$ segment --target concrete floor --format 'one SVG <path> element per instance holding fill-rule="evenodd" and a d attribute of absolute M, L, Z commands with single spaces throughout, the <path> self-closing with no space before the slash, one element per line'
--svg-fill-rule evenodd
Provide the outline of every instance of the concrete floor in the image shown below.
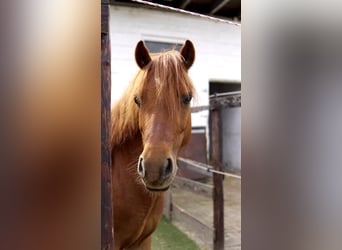
<path fill-rule="evenodd" d="M 186 217 L 177 216 L 176 213 L 172 218 L 174 224 L 183 231 L 203 249 L 213 249 L 213 202 L 210 198 L 176 186 L 172 188 L 172 201 L 175 207 L 182 211 L 183 216 L 185 214 L 195 218 L 195 221 Z M 224 184 L 224 214 L 225 222 L 224 220 L 225 234 L 225 249 L 230 250 L 241 250 L 241 180 L 229 177 L 225 177 Z"/>

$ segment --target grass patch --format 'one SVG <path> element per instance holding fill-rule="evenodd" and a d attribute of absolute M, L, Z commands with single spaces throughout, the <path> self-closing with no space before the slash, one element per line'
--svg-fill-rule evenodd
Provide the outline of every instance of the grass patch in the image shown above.
<path fill-rule="evenodd" d="M 158 226 L 157 230 L 153 233 L 152 238 L 152 249 L 155 250 L 201 250 L 194 241 L 193 241 L 186 235 L 182 232 L 168 220 L 163 216 Z"/>

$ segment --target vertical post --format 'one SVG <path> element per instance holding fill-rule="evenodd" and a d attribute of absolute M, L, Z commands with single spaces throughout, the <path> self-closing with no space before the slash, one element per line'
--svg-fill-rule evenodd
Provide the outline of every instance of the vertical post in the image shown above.
<path fill-rule="evenodd" d="M 112 193 L 111 155 L 110 138 L 110 132 L 111 114 L 110 110 L 111 76 L 111 61 L 109 33 L 109 0 L 101 0 L 101 250 L 112 250 L 114 247 L 113 222 Z"/>
<path fill-rule="evenodd" d="M 213 173 L 213 182 L 214 186 L 213 195 L 214 222 L 214 250 L 224 250 L 224 208 L 223 185 L 223 176 L 219 174 Z M 221 157 L 220 136 L 220 130 L 219 109 L 215 108 L 211 111 L 211 124 L 212 134 L 211 132 L 212 138 L 212 164 L 215 170 L 222 171 Z"/>
<path fill-rule="evenodd" d="M 169 220 L 173 219 L 172 218 L 172 197 L 170 189 L 169 190 L 165 192 L 164 197 L 164 204 L 163 215 Z"/>

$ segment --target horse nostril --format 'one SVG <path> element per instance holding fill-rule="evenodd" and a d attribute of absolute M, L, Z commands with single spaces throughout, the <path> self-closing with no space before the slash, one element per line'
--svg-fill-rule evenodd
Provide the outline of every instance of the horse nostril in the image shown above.
<path fill-rule="evenodd" d="M 173 169 L 172 162 L 172 161 L 169 157 L 167 160 L 167 165 L 165 169 L 163 177 L 166 178 L 168 178 L 171 174 Z"/>
<path fill-rule="evenodd" d="M 142 177 L 144 177 L 144 170 L 143 163 L 143 159 L 144 158 L 140 157 L 138 165 L 138 174 Z"/>

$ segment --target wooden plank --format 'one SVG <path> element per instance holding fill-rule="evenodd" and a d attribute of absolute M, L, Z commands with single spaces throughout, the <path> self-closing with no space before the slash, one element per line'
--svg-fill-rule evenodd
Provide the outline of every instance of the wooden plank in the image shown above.
<path fill-rule="evenodd" d="M 110 138 L 110 130 L 111 114 L 110 110 L 111 106 L 110 100 L 111 86 L 111 74 L 110 63 L 111 57 L 110 53 L 109 28 L 109 9 L 108 0 L 101 0 L 101 250 L 110 250 L 114 249 L 113 222 L 112 193 L 111 155 Z"/>
<path fill-rule="evenodd" d="M 187 225 L 188 229 L 190 229 L 192 232 L 196 232 L 196 234 L 200 235 L 204 238 L 206 238 L 205 241 L 210 241 L 213 237 L 213 233 L 214 229 L 204 223 L 196 218 L 192 216 L 192 215 L 175 203 L 173 203 L 172 218 L 173 221 L 181 221 L 182 223 Z"/>
<path fill-rule="evenodd" d="M 224 206 L 223 183 L 223 176 L 219 174 L 213 173 L 213 179 L 214 187 L 213 198 L 214 220 L 214 250 L 220 250 L 224 249 Z M 220 164 L 221 158 L 220 133 L 219 114 L 219 109 L 215 109 L 211 111 L 212 147 L 212 162 L 214 169 L 220 171 L 224 171 L 221 162 Z"/>
<path fill-rule="evenodd" d="M 176 176 L 174 180 L 174 185 L 181 188 L 182 189 L 187 189 L 198 194 L 203 195 L 209 198 L 212 198 L 213 192 L 213 186 L 189 179 L 177 176 Z"/>

